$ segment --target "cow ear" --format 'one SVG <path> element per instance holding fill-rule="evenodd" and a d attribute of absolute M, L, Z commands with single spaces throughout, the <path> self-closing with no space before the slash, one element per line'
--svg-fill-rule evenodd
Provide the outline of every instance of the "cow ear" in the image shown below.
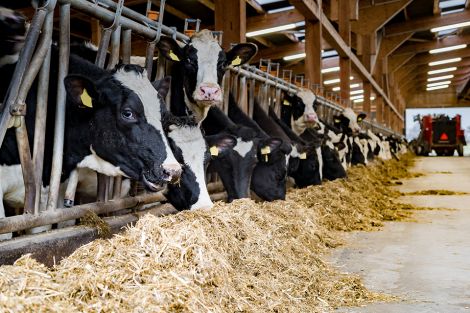
<path fill-rule="evenodd" d="M 258 49 L 256 45 L 251 43 L 240 43 L 235 46 L 229 51 L 226 54 L 226 59 L 227 65 L 237 66 L 242 65 L 250 61 L 251 58 L 256 54 Z"/>
<path fill-rule="evenodd" d="M 365 113 L 362 113 L 358 114 L 357 118 L 357 122 L 361 122 L 366 118 L 367 114 Z"/>
<path fill-rule="evenodd" d="M 184 54 L 182 49 L 174 39 L 169 37 L 162 36 L 159 41 L 157 45 L 161 55 L 162 55 L 167 59 L 172 61 L 179 62 L 183 59 Z"/>
<path fill-rule="evenodd" d="M 215 135 L 207 136 L 205 137 L 208 147 L 209 145 L 209 150 L 212 156 L 218 156 L 219 154 L 223 154 L 232 149 L 237 143 L 237 141 L 235 137 L 230 135 L 222 135 L 218 134 L 220 135 Z"/>
<path fill-rule="evenodd" d="M 165 99 L 170 89 L 171 85 L 171 76 L 167 76 L 159 80 L 152 82 L 152 84 L 162 98 Z"/>
<path fill-rule="evenodd" d="M 87 78 L 79 75 L 68 75 L 64 80 L 65 89 L 70 100 L 76 105 L 81 108 L 93 108 L 95 103 L 98 98 L 98 94 L 95 86 L 93 82 Z"/>

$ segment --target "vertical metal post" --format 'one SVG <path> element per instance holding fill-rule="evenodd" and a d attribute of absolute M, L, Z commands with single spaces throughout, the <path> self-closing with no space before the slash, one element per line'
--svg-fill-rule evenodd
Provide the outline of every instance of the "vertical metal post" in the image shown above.
<path fill-rule="evenodd" d="M 121 26 L 117 25 L 114 30 L 111 36 L 111 54 L 108 62 L 107 67 L 108 70 L 112 70 L 118 62 L 119 60 L 120 43 L 121 31 Z"/>
<path fill-rule="evenodd" d="M 68 3 L 60 5 L 60 29 L 59 52 L 59 70 L 58 75 L 57 102 L 55 121 L 54 141 L 52 167 L 49 194 L 47 206 L 47 210 L 54 210 L 57 208 L 57 204 L 62 170 L 64 141 L 65 115 L 66 106 L 65 108 L 66 93 L 63 81 L 68 72 L 69 65 L 70 43 L 70 9 L 71 5 Z"/>
<path fill-rule="evenodd" d="M 124 64 L 129 64 L 130 62 L 131 52 L 132 32 L 130 29 L 125 29 L 123 30 L 122 31 L 122 60 Z"/>
<path fill-rule="evenodd" d="M 36 194 L 35 187 L 34 171 L 33 164 L 31 159 L 30 148 L 27 131 L 26 129 L 24 116 L 16 116 L 20 121 L 20 126 L 16 128 L 15 132 L 22 169 L 25 188 L 25 192 L 24 213 L 32 214 L 34 213 L 35 199 Z"/>

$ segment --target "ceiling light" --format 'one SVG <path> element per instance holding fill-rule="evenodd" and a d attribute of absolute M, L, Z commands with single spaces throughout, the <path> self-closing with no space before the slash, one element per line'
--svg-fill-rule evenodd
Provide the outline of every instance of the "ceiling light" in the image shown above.
<path fill-rule="evenodd" d="M 307 53 L 298 53 L 300 54 L 296 54 L 283 57 L 283 60 L 287 61 L 296 59 L 305 58 L 306 54 Z"/>
<path fill-rule="evenodd" d="M 429 66 L 433 66 L 445 64 L 459 62 L 463 59 L 460 57 L 456 58 L 447 59 L 433 62 L 431 62 L 429 64 Z"/>
<path fill-rule="evenodd" d="M 351 100 L 363 99 L 365 97 L 362 95 L 358 95 L 356 96 L 351 96 L 350 99 Z"/>
<path fill-rule="evenodd" d="M 326 73 L 337 72 L 341 69 L 340 68 L 339 66 L 335 67 L 327 68 L 321 70 L 321 73 Z"/>
<path fill-rule="evenodd" d="M 427 79 L 428 82 L 437 81 L 446 79 L 450 79 L 454 77 L 454 75 L 446 75 L 444 76 L 432 77 Z"/>
<path fill-rule="evenodd" d="M 428 71 L 428 73 L 429 75 L 441 73 L 453 71 L 457 70 L 457 67 L 448 67 L 450 68 L 445 68 L 436 70 Z"/>
<path fill-rule="evenodd" d="M 340 87 L 339 86 L 337 87 L 332 88 L 333 91 L 340 91 Z"/>
<path fill-rule="evenodd" d="M 449 80 L 445 81 L 432 83 L 427 84 L 427 87 L 432 87 L 442 85 L 447 85 L 451 83 L 451 81 Z"/>
<path fill-rule="evenodd" d="M 288 7 L 284 7 L 276 9 L 268 10 L 267 13 L 270 14 L 277 13 L 285 11 L 291 10 L 295 8 L 294 6 L 286 6 Z"/>
<path fill-rule="evenodd" d="M 364 98 L 360 99 L 353 100 L 355 104 L 356 103 L 361 103 L 365 100 L 363 99 Z"/>
<path fill-rule="evenodd" d="M 292 24 L 288 24 L 274 27 L 260 30 L 255 31 L 246 33 L 246 37 L 253 37 L 268 34 L 286 30 L 288 30 L 296 28 L 296 23 L 290 23 Z"/>
<path fill-rule="evenodd" d="M 360 87 L 360 84 L 351 84 L 350 87 L 351 89 L 354 88 Z M 340 89 L 340 87 L 338 86 L 331 89 L 334 91 L 339 91 Z"/>
<path fill-rule="evenodd" d="M 446 47 L 435 49 L 430 50 L 429 52 L 430 54 L 434 54 L 451 51 L 455 50 L 462 49 L 466 48 L 468 46 L 465 44 L 460 44 L 462 45 L 457 45 Z"/>
<path fill-rule="evenodd" d="M 439 85 L 441 86 L 429 87 L 425 89 L 428 91 L 440 89 L 444 89 L 449 87 L 449 85 Z"/>
<path fill-rule="evenodd" d="M 338 77 L 337 79 L 333 79 L 324 81 L 324 84 L 327 85 L 338 83 L 340 82 L 340 80 Z"/>
<path fill-rule="evenodd" d="M 463 27 L 470 26 L 470 21 L 465 21 L 467 22 L 458 23 L 444 26 L 440 27 L 434 28 L 431 29 L 431 32 L 438 32 L 443 30 L 447 30 L 450 29 Z"/>
<path fill-rule="evenodd" d="M 371 96 L 370 99 L 371 100 L 375 100 L 375 96 Z"/>
<path fill-rule="evenodd" d="M 362 89 L 358 90 L 355 90 L 350 92 L 351 95 L 361 94 L 365 91 Z"/>
<path fill-rule="evenodd" d="M 443 9 L 452 7 L 461 6 L 465 5 L 466 0 L 449 0 L 447 1 L 441 1 L 439 4 L 439 8 Z"/>

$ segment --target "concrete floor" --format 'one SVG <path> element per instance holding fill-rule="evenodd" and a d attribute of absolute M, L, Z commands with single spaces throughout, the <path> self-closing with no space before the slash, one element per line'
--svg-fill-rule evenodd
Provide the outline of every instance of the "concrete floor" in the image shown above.
<path fill-rule="evenodd" d="M 405 223 L 399 222 L 387 223 L 383 231 L 355 233 L 350 235 L 349 242 L 344 248 L 336 250 L 332 258 L 333 263 L 343 271 L 360 275 L 369 289 L 399 296 L 403 300 L 398 302 L 373 304 L 358 308 L 342 308 L 337 312 L 386 313 L 437 313 L 470 312 L 470 195 L 458 196 L 405 196 L 402 200 L 421 206 L 450 208 L 455 210 L 424 211 L 416 213 L 417 223 Z M 437 189 L 470 192 L 470 157 L 427 157 L 418 159 L 415 170 L 427 175 L 405 181 L 403 185 L 398 187 L 400 191 L 407 192 L 420 190 Z"/>

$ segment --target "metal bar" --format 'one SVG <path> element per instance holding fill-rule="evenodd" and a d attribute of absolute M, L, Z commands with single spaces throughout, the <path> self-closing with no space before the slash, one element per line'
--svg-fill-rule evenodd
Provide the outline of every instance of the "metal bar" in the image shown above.
<path fill-rule="evenodd" d="M 133 31 L 129 29 L 126 29 L 122 30 L 122 62 L 125 64 L 130 64 L 131 50 L 132 32 Z"/>
<path fill-rule="evenodd" d="M 56 109 L 53 154 L 51 176 L 47 206 L 47 210 L 55 210 L 57 207 L 57 203 L 61 177 L 63 158 L 65 118 L 65 109 L 66 94 L 65 87 L 63 83 L 64 79 L 68 72 L 69 63 L 70 45 L 70 4 L 62 4 L 60 7 L 60 29 L 59 52 L 59 62 L 58 83 Z"/>
<path fill-rule="evenodd" d="M 7 233 L 55 223 L 79 218 L 91 211 L 97 214 L 101 214 L 113 212 L 127 208 L 130 208 L 146 204 L 164 201 L 165 197 L 160 193 L 151 193 L 143 195 L 123 198 L 118 200 L 74 206 L 65 210 L 53 210 L 43 212 L 37 215 L 25 214 L 0 219 L 0 233 Z"/>
<path fill-rule="evenodd" d="M 10 110 L 13 106 L 17 97 L 21 82 L 23 76 L 32 56 L 43 24 L 48 11 L 49 6 L 47 3 L 46 6 L 37 9 L 32 21 L 25 40 L 25 44 L 21 52 L 8 90 L 3 104 L 0 108 L 0 147 L 3 141 L 9 122 L 11 114 L 10 115 Z"/>
<path fill-rule="evenodd" d="M 108 28 L 102 28 L 102 31 L 101 38 L 96 57 L 95 62 L 96 65 L 101 68 L 104 68 L 105 63 L 107 54 L 107 52 L 112 32 L 112 30 Z"/>
<path fill-rule="evenodd" d="M 107 69 L 109 70 L 113 69 L 118 62 L 119 60 L 120 43 L 121 31 L 121 27 L 117 26 L 114 30 L 111 36 L 111 52 L 109 60 L 107 65 Z"/>
<path fill-rule="evenodd" d="M 121 196 L 122 178 L 122 176 L 116 176 L 118 177 L 114 177 L 113 189 L 112 198 L 114 200 L 119 199 Z"/>
<path fill-rule="evenodd" d="M 32 214 L 34 213 L 35 203 L 36 190 L 34 170 L 33 163 L 31 159 L 31 155 L 30 148 L 27 131 L 26 129 L 24 116 L 14 117 L 20 119 L 20 126 L 16 128 L 15 132 L 21 164 L 25 189 L 24 213 Z"/>

